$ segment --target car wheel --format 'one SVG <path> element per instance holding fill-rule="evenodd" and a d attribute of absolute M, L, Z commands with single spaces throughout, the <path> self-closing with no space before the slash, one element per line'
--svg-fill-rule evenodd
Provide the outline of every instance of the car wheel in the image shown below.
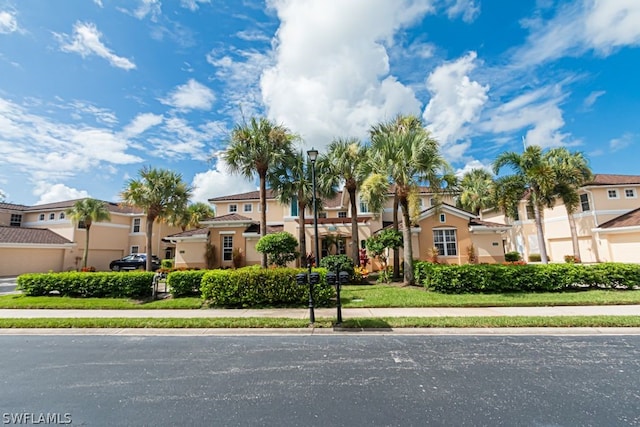
<path fill-rule="evenodd" d="M 112 267 L 112 271 L 118 272 L 121 269 L 119 265 L 115 265 Z"/>

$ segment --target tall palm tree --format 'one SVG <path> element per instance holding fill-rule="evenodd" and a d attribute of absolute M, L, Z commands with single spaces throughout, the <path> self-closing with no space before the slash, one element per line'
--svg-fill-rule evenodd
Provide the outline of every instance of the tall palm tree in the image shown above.
<path fill-rule="evenodd" d="M 326 160 L 330 166 L 331 173 L 335 176 L 344 181 L 344 189 L 348 192 L 351 211 L 351 240 L 352 252 L 351 256 L 356 266 L 360 266 L 359 249 L 358 211 L 357 198 L 357 194 L 367 175 L 367 148 L 361 144 L 360 140 L 353 138 L 337 138 L 329 145 Z"/>
<path fill-rule="evenodd" d="M 556 188 L 555 190 L 565 206 L 572 239 L 573 255 L 579 259 L 581 259 L 578 239 L 574 215 L 580 205 L 580 201 L 578 189 L 593 178 L 592 172 L 588 165 L 588 161 L 581 152 L 571 152 L 567 149 L 562 147 L 550 150 L 547 155 L 549 161 L 556 172 Z"/>
<path fill-rule="evenodd" d="M 296 203 L 299 220 L 298 239 L 300 251 L 300 265 L 306 266 L 307 257 L 306 250 L 305 217 L 307 207 L 312 206 L 313 198 L 312 166 L 306 155 L 301 152 L 295 152 L 283 162 L 274 167 L 268 179 L 269 187 L 273 190 L 278 201 L 283 204 Z M 335 196 L 337 181 L 332 174 L 325 171 L 325 162 L 320 159 L 316 165 L 317 177 L 316 181 L 318 205 L 322 206 L 321 200 Z"/>
<path fill-rule="evenodd" d="M 448 165 L 440 153 L 438 143 L 422 125 L 420 119 L 414 116 L 399 116 L 391 121 L 375 126 L 371 131 L 371 141 L 370 158 L 372 173 L 362 185 L 363 196 L 374 212 L 381 212 L 391 184 L 401 209 L 403 221 L 404 261 L 404 285 L 411 285 L 415 283 L 412 246 L 409 201 L 410 194 L 417 191 L 421 183 L 427 183 L 435 191 L 440 191 L 449 169 Z"/>
<path fill-rule="evenodd" d="M 511 181 L 513 194 L 509 195 L 510 203 L 513 204 L 515 200 L 519 201 L 522 196 L 527 193 L 534 212 L 534 216 L 542 263 L 547 264 L 548 258 L 542 223 L 542 211 L 545 206 L 552 207 L 555 196 L 556 171 L 540 147 L 535 145 L 526 146 L 525 151 L 521 154 L 514 152 L 505 152 L 499 155 L 494 162 L 493 167 L 496 174 L 505 166 L 509 166 L 513 171 Z M 513 212 L 513 205 L 508 208 Z M 520 186 L 514 184 L 519 182 Z"/>
<path fill-rule="evenodd" d="M 87 198 L 76 201 L 72 207 L 66 210 L 66 213 L 73 222 L 78 224 L 83 223 L 86 231 L 85 234 L 85 244 L 82 261 L 82 267 L 86 269 L 89 249 L 89 240 L 90 230 L 93 222 L 110 221 L 110 213 L 105 205 L 106 204 L 102 201 L 90 198 Z"/>
<path fill-rule="evenodd" d="M 139 172 L 139 179 L 130 179 L 121 195 L 124 204 L 138 207 L 142 209 L 146 215 L 146 269 L 150 272 L 152 261 L 152 245 L 153 225 L 156 220 L 166 220 L 185 208 L 192 193 L 192 188 L 182 180 L 182 175 L 168 170 L 148 167 L 144 167 Z"/>
<path fill-rule="evenodd" d="M 481 210 L 492 206 L 493 202 L 493 196 L 492 192 L 494 184 L 492 174 L 485 170 L 486 169 L 473 169 L 465 173 L 459 183 L 460 190 L 458 204 L 464 209 L 478 215 Z"/>
<path fill-rule="evenodd" d="M 241 175 L 251 180 L 256 174 L 259 178 L 261 215 L 260 222 L 260 229 L 261 237 L 266 236 L 266 185 L 268 175 L 273 168 L 284 161 L 293 151 L 292 146 L 296 136 L 285 127 L 274 123 L 265 118 L 251 118 L 249 123 L 244 122 L 236 125 L 231 134 L 228 147 L 223 156 L 231 173 Z M 267 268 L 267 254 L 262 253 L 262 267 Z"/>

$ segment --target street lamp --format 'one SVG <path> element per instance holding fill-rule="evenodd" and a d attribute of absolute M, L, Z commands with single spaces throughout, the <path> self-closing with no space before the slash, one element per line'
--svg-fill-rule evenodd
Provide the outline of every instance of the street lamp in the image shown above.
<path fill-rule="evenodd" d="M 312 192 L 314 227 L 315 256 L 316 266 L 319 266 L 320 256 L 319 248 L 318 227 L 317 208 L 316 185 L 315 169 L 315 165 L 318 155 L 318 151 L 312 147 L 307 153 L 308 157 L 311 162 L 312 166 Z"/>

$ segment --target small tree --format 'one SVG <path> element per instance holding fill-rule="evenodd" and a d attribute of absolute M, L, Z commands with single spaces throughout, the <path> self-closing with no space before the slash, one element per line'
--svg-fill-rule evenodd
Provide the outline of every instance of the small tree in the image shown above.
<path fill-rule="evenodd" d="M 294 236 L 287 232 L 277 232 L 261 237 L 256 246 L 257 251 L 267 255 L 269 264 L 274 264 L 279 267 L 285 267 L 288 262 L 296 261 L 294 260 L 300 255 L 296 250 L 298 243 Z"/>
<path fill-rule="evenodd" d="M 402 233 L 393 229 L 383 229 L 381 232 L 372 236 L 366 240 L 367 251 L 374 257 L 379 259 L 382 264 L 382 278 L 384 282 L 389 282 L 387 261 L 388 259 L 388 253 L 389 249 L 395 249 L 401 247 L 403 244 L 403 238 Z"/>

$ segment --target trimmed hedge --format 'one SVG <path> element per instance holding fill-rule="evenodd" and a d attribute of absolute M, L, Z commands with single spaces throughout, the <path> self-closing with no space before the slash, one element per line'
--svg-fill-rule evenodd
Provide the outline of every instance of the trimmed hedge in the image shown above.
<path fill-rule="evenodd" d="M 168 274 L 167 279 L 167 285 L 169 286 L 171 295 L 175 297 L 195 296 L 200 294 L 200 288 L 202 279 L 204 275 L 209 270 L 190 270 L 186 271 L 175 271 Z"/>
<path fill-rule="evenodd" d="M 63 273 L 37 273 L 20 275 L 17 280 L 17 289 L 22 291 L 26 296 L 45 296 L 58 291 L 60 296 L 83 297 L 137 298 L 151 296 L 154 272 L 120 272 L 116 273 L 106 272 L 89 273 L 83 272 L 65 272 Z"/>
<path fill-rule="evenodd" d="M 330 255 L 323 257 L 320 261 L 320 267 L 325 269 L 329 271 L 336 272 L 345 271 L 349 273 L 349 278 L 350 282 L 353 282 L 355 275 L 355 269 L 354 271 L 355 264 L 353 260 L 348 256 L 343 254 L 341 255 Z"/>
<path fill-rule="evenodd" d="M 551 292 L 575 289 L 637 289 L 640 285 L 640 265 L 636 264 L 606 263 L 590 265 L 572 264 L 524 265 L 503 265 L 495 264 L 473 265 L 442 265 L 419 261 L 415 266 L 416 281 L 428 289 L 443 293 L 498 293 L 521 292 Z"/>
<path fill-rule="evenodd" d="M 202 297 L 210 302 L 210 306 L 229 307 L 289 306 L 305 306 L 308 302 L 308 285 L 297 285 L 295 276 L 299 273 L 307 273 L 307 269 L 287 268 L 266 269 L 243 268 L 235 270 L 210 270 L 203 277 L 201 285 Z M 315 286 L 314 298 L 315 306 L 328 306 L 331 298 L 335 296 L 334 288 L 326 282 L 326 269 L 318 268 L 313 271 L 320 273 L 320 283 Z"/>

